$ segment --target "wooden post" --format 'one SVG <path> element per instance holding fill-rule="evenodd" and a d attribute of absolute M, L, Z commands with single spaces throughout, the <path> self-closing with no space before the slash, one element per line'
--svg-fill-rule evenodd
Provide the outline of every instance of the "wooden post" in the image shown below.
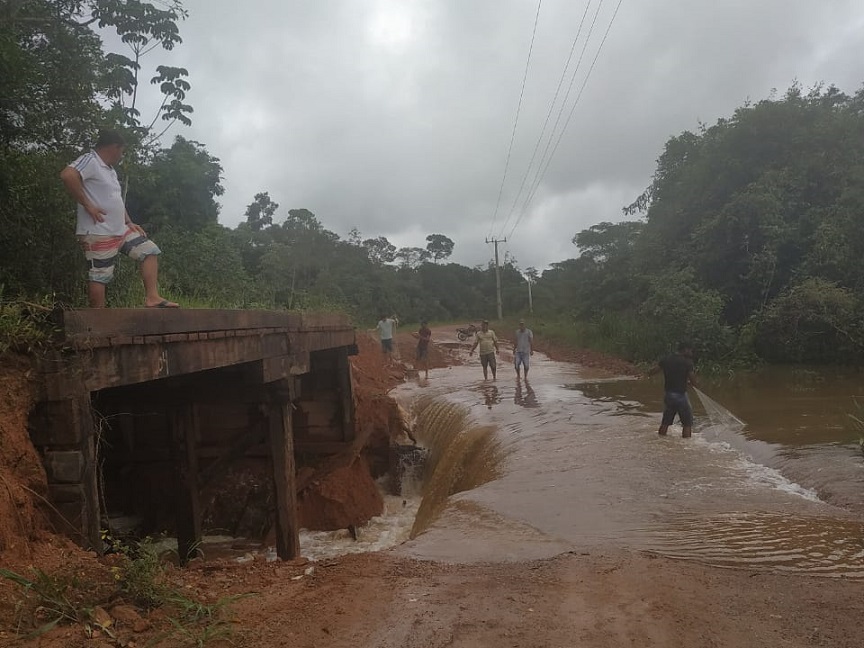
<path fill-rule="evenodd" d="M 299 526 L 297 511 L 296 472 L 288 381 L 280 381 L 273 386 L 268 406 L 269 422 L 269 433 L 272 457 L 276 505 L 276 548 L 277 556 L 284 561 L 300 557 Z"/>
<path fill-rule="evenodd" d="M 356 435 L 355 430 L 354 408 L 353 393 L 351 375 L 351 367 L 348 355 L 348 347 L 342 347 L 337 350 L 338 358 L 336 365 L 336 370 L 338 374 L 339 388 L 341 400 L 343 433 L 342 438 L 346 441 L 353 441 Z"/>
<path fill-rule="evenodd" d="M 197 408 L 193 403 L 172 410 L 170 416 L 174 453 L 177 470 L 177 494 L 176 527 L 180 565 L 185 565 L 194 555 L 196 549 L 201 540 L 201 514 L 199 496 L 196 444 L 198 437 L 198 421 Z"/>

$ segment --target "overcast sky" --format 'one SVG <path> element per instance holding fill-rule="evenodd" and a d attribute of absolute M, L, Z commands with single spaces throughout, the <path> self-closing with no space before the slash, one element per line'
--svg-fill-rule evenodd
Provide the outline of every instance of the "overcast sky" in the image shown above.
<path fill-rule="evenodd" d="M 852 94 L 864 80 L 864 4 L 855 0 L 624 0 L 558 148 L 522 219 L 525 189 L 504 228 L 525 173 L 530 188 L 537 164 L 528 166 L 582 18 L 586 17 L 571 65 L 538 152 L 540 159 L 582 48 L 585 53 L 550 147 L 554 146 L 613 15 L 618 0 L 585 1 L 543 0 L 510 164 L 494 228 L 492 227 L 538 3 L 534 0 L 284 0 L 184 0 L 190 16 L 181 26 L 184 44 L 158 61 L 189 68 L 194 126 L 171 131 L 204 143 L 225 168 L 221 223 L 236 226 L 256 192 L 268 190 L 283 215 L 292 207 L 312 210 L 327 227 L 343 236 L 354 226 L 366 237 L 384 235 L 398 246 L 424 246 L 427 233 L 442 233 L 456 241 L 454 260 L 471 265 L 488 261 L 492 248 L 483 242 L 489 234 L 509 236 L 505 247 L 522 267 L 546 265 L 576 255 L 570 240 L 576 232 L 604 220 L 622 220 L 621 207 L 631 202 L 648 184 L 666 139 L 727 115 L 747 100 L 765 99 L 775 87 L 781 94 L 796 78 L 805 88 L 821 80 Z"/>

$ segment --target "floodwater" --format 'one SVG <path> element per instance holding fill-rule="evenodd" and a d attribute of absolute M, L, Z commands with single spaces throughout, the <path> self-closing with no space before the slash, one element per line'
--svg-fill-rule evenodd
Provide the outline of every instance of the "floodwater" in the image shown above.
<path fill-rule="evenodd" d="M 431 476 L 440 486 L 426 491 L 412 535 L 397 551 L 417 557 L 457 562 L 525 559 L 549 556 L 565 551 L 592 552 L 614 547 L 629 548 L 726 567 L 804 572 L 834 576 L 864 577 L 864 462 L 849 412 L 856 413 L 856 397 L 864 404 L 864 377 L 806 370 L 774 369 L 705 383 L 702 389 L 735 416 L 710 406 L 707 412 L 693 395 L 697 417 L 694 438 L 682 440 L 677 423 L 665 439 L 656 434 L 662 403 L 662 380 L 592 379 L 573 364 L 555 362 L 535 353 L 528 381 L 517 382 L 506 353 L 501 355 L 498 380 L 485 382 L 476 359 L 466 365 L 431 371 L 429 380 L 405 384 L 393 394 L 418 415 L 418 437 L 441 457 Z M 471 485 L 434 473 L 473 474 Z M 484 442 L 459 443 L 463 432 Z"/>

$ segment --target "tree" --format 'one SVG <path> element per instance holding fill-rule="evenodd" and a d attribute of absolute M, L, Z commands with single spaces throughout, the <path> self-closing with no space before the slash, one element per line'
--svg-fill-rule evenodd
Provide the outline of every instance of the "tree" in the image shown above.
<path fill-rule="evenodd" d="M 363 241 L 362 245 L 365 249 L 370 260 L 377 264 L 391 263 L 395 260 L 397 249 L 386 237 L 381 236 L 376 238 L 370 238 Z"/>
<path fill-rule="evenodd" d="M 280 206 L 271 199 L 268 192 L 261 192 L 254 195 L 253 201 L 247 208 L 245 213 L 246 221 L 253 232 L 258 232 L 265 228 L 273 225 L 273 217 Z"/>
<path fill-rule="evenodd" d="M 354 246 L 359 247 L 363 245 L 362 236 L 358 228 L 354 227 L 349 231 L 347 240 L 349 244 Z"/>
<path fill-rule="evenodd" d="M 395 258 L 400 260 L 400 267 L 410 269 L 415 269 L 420 265 L 428 261 L 431 255 L 427 250 L 415 247 L 402 247 L 395 253 Z"/>
<path fill-rule="evenodd" d="M 198 230 L 217 222 L 220 208 L 215 199 L 223 194 L 221 165 L 218 159 L 210 155 L 202 144 L 177 136 L 171 147 L 158 150 L 149 165 L 143 165 L 137 168 L 137 181 L 131 185 L 127 201 L 128 212 L 140 223 L 146 223 L 154 233 L 167 226 L 190 230 Z"/>
<path fill-rule="evenodd" d="M 455 244 L 450 238 L 440 234 L 431 234 L 426 237 L 427 245 L 426 250 L 436 264 L 441 260 L 449 258 L 452 254 Z"/>

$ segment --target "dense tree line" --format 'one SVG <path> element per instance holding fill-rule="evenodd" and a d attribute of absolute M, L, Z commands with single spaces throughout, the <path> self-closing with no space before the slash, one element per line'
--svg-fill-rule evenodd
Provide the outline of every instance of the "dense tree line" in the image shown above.
<path fill-rule="evenodd" d="M 601 223 L 577 234 L 573 241 L 580 251 L 578 258 L 556 264 L 540 278 L 536 292 L 541 303 L 558 305 L 557 311 L 622 354 L 638 359 L 652 358 L 677 337 L 694 339 L 704 355 L 715 359 L 756 356 L 770 361 L 823 362 L 858 362 L 864 357 L 864 146 L 864 89 L 851 97 L 834 88 L 817 87 L 806 93 L 794 85 L 784 96 L 742 106 L 732 117 L 670 139 L 659 159 L 651 185 L 624 213 L 642 218 L 618 223 Z"/>

